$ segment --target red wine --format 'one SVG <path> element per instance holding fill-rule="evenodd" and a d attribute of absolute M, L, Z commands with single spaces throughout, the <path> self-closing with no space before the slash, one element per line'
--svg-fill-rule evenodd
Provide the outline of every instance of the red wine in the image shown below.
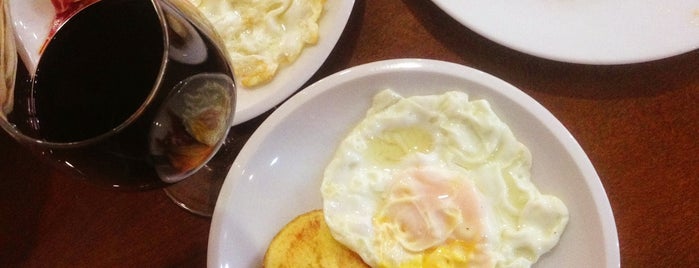
<path fill-rule="evenodd" d="M 216 145 L 203 143 L 187 131 L 183 116 L 164 110 L 175 94 L 171 89 L 179 87 L 187 78 L 201 74 L 220 74 L 229 78 L 232 85 L 232 70 L 222 51 L 214 45 L 209 36 L 184 19 L 181 13 L 165 2 L 159 7 L 166 11 L 167 24 L 175 24 L 164 34 L 157 7 L 150 1 L 132 0 L 101 0 L 87 7 L 66 21 L 47 44 L 37 66 L 37 70 L 31 81 L 30 90 L 16 90 L 15 101 L 17 105 L 8 118 L 20 132 L 35 139 L 49 142 L 50 149 L 38 146 L 62 167 L 66 167 L 81 177 L 114 187 L 131 188 L 150 188 L 171 180 L 160 177 L 154 166 L 167 171 L 167 176 L 182 176 L 205 161 Z M 156 124 L 160 129 L 157 137 L 151 132 Z M 160 120 L 164 113 L 170 119 Z"/>
<path fill-rule="evenodd" d="M 81 12 L 71 18 L 51 39 L 42 55 L 38 64 L 31 96 L 34 104 L 32 113 L 36 119 L 37 138 L 53 142 L 75 142 L 98 136 L 107 132 L 123 123 L 140 107 L 153 88 L 161 66 L 164 47 L 161 28 L 154 9 L 147 6 L 152 4 L 148 1 L 110 1 L 106 0 L 89 7 L 89 12 Z"/>

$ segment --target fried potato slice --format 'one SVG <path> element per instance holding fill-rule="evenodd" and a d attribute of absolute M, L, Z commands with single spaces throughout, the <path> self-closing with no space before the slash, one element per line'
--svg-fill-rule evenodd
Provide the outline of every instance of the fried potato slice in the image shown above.
<path fill-rule="evenodd" d="M 339 267 L 368 267 L 357 254 L 347 248 L 335 240 L 332 236 L 328 227 L 325 222 L 322 210 L 313 210 L 297 217 L 286 225 L 273 239 L 265 255 L 263 266 L 269 268 L 296 267 L 322 267 L 326 268 Z"/>

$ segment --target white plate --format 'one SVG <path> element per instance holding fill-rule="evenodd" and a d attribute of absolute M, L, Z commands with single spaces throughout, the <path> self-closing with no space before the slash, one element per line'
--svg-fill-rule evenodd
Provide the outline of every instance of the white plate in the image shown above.
<path fill-rule="evenodd" d="M 248 89 L 238 83 L 236 111 L 234 118 L 234 126 L 255 117 L 269 110 L 286 99 L 301 87 L 321 66 L 332 51 L 340 37 L 348 21 L 354 5 L 355 0 L 344 0 L 342 1 L 326 1 L 322 15 L 319 21 L 319 39 L 317 44 L 305 48 L 294 63 L 282 66 L 273 80 L 269 83 L 254 89 Z M 49 0 L 12 0 L 11 5 L 16 33 L 21 45 L 19 49 L 22 58 L 32 73 L 39 57 L 38 52 L 46 39 L 55 11 Z"/>
<path fill-rule="evenodd" d="M 456 20 L 478 33 L 498 43 L 519 51 L 544 58 L 567 62 L 590 64 L 625 64 L 654 60 L 676 55 L 699 48 L 699 0 L 515 0 L 431 0 Z"/>
<path fill-rule="evenodd" d="M 235 161 L 222 187 L 213 216 L 208 247 L 208 267 L 258 267 L 272 238 L 284 225 L 296 216 L 308 211 L 322 208 L 320 185 L 323 171 L 339 143 L 352 127 L 362 119 L 375 93 L 388 87 L 406 96 L 439 93 L 449 90 L 463 90 L 474 99 L 487 99 L 492 105 L 494 110 L 511 128 L 518 139 L 529 147 L 533 156 L 533 180 L 543 193 L 556 195 L 566 203 L 570 212 L 570 222 L 557 247 L 542 257 L 535 267 L 619 267 L 620 261 L 616 228 L 609 202 L 595 169 L 577 142 L 558 120 L 537 102 L 513 86 L 486 73 L 456 64 L 432 60 L 400 59 L 372 63 L 355 67 L 327 77 L 302 90 L 283 104 L 266 119 L 245 145 Z"/>

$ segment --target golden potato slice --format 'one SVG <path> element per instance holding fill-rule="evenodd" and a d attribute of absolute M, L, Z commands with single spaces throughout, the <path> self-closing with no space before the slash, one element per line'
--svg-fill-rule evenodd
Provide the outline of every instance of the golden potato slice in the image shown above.
<path fill-rule="evenodd" d="M 325 222 L 322 210 L 314 210 L 301 215 L 297 217 L 286 225 L 273 239 L 265 255 L 263 266 L 269 268 L 294 267 L 321 267 L 325 268 L 340 267 L 368 267 L 357 254 L 347 248 L 335 240 L 332 236 L 328 227 Z"/>

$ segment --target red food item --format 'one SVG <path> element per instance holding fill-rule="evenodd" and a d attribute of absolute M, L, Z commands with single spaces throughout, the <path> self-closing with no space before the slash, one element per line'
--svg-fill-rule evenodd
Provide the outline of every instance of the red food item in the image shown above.
<path fill-rule="evenodd" d="M 64 22 L 84 8 L 93 3 L 94 3 L 100 0 L 51 0 L 52 3 L 55 9 L 55 16 L 50 29 L 48 36 L 41 49 L 42 53 L 48 42 Z"/>
<path fill-rule="evenodd" d="M 100 0 L 51 0 L 52 3 L 55 9 L 56 14 L 53 25 L 55 29 L 63 23 L 66 20 L 72 16 L 83 8 Z"/>

